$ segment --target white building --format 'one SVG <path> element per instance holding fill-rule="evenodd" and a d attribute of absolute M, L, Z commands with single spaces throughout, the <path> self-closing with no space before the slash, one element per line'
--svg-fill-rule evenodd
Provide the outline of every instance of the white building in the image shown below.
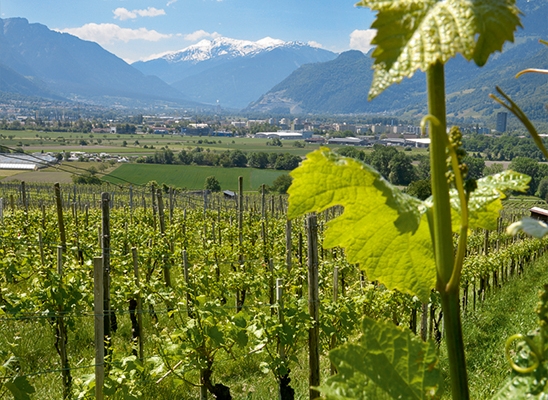
<path fill-rule="evenodd" d="M 347 137 L 345 138 L 332 138 L 328 140 L 328 144 L 343 145 L 365 145 L 366 141 L 362 139 L 354 137 Z"/>
<path fill-rule="evenodd" d="M 48 166 L 57 162 L 56 158 L 48 154 L 36 153 L 31 155 L 20 153 L 13 153 L 7 154 L 0 154 L 0 169 L 21 170 L 37 170 Z"/>

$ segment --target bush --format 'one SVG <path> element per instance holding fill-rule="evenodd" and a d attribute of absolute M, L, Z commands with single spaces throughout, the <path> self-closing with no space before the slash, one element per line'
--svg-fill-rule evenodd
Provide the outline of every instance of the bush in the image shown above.
<path fill-rule="evenodd" d="M 283 194 L 287 193 L 287 191 L 292 182 L 293 178 L 287 174 L 284 174 L 279 176 L 273 181 L 272 188 L 271 186 L 270 190 L 278 193 Z"/>
<path fill-rule="evenodd" d="M 205 183 L 205 189 L 208 190 L 212 192 L 220 192 L 221 190 L 221 186 L 219 182 L 215 176 L 210 176 L 206 178 Z"/>

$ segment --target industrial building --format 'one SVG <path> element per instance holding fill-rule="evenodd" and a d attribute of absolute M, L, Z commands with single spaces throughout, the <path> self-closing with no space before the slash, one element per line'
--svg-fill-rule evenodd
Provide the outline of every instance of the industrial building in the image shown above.
<path fill-rule="evenodd" d="M 20 153 L 4 153 L 0 155 L 0 169 L 21 170 L 37 170 L 54 164 L 59 160 L 51 155 L 39 153 L 32 154 L 32 155 Z"/>

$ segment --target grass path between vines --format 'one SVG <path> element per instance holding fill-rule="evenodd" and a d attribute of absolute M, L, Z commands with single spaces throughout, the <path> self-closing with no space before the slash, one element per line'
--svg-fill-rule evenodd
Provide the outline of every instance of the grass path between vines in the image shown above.
<path fill-rule="evenodd" d="M 548 282 L 548 254 L 525 268 L 525 273 L 521 276 L 516 276 L 504 284 L 502 288 L 496 289 L 489 294 L 483 304 L 478 303 L 476 311 L 472 312 L 472 304 L 469 305 L 469 312 L 463 316 L 463 330 L 467 361 L 471 399 L 489 399 L 496 393 L 510 374 L 510 368 L 504 355 L 504 347 L 507 338 L 516 333 L 526 333 L 538 327 L 537 317 L 535 311 L 539 299 L 538 295 L 542 285 Z M 442 366 L 444 370 L 448 370 L 445 354 L 445 344 L 441 346 L 442 354 Z M 446 397 L 450 398 L 450 393 L 446 390 Z"/>

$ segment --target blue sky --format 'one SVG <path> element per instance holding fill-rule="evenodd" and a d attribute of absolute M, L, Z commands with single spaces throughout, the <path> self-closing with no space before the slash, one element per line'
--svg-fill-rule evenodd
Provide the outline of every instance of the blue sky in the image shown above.
<path fill-rule="evenodd" d="M 149 58 L 153 55 L 182 49 L 203 39 L 210 39 L 218 36 L 255 41 L 268 36 L 286 41 L 311 42 L 323 48 L 337 52 L 345 51 L 352 48 L 367 51 L 372 34 L 368 29 L 374 16 L 369 10 L 355 7 L 355 0 L 147 0 L 0 0 L 0 18 L 25 17 L 32 23 L 41 23 L 52 29 L 69 32 L 83 39 L 95 41 L 113 53 L 129 62 Z"/>

